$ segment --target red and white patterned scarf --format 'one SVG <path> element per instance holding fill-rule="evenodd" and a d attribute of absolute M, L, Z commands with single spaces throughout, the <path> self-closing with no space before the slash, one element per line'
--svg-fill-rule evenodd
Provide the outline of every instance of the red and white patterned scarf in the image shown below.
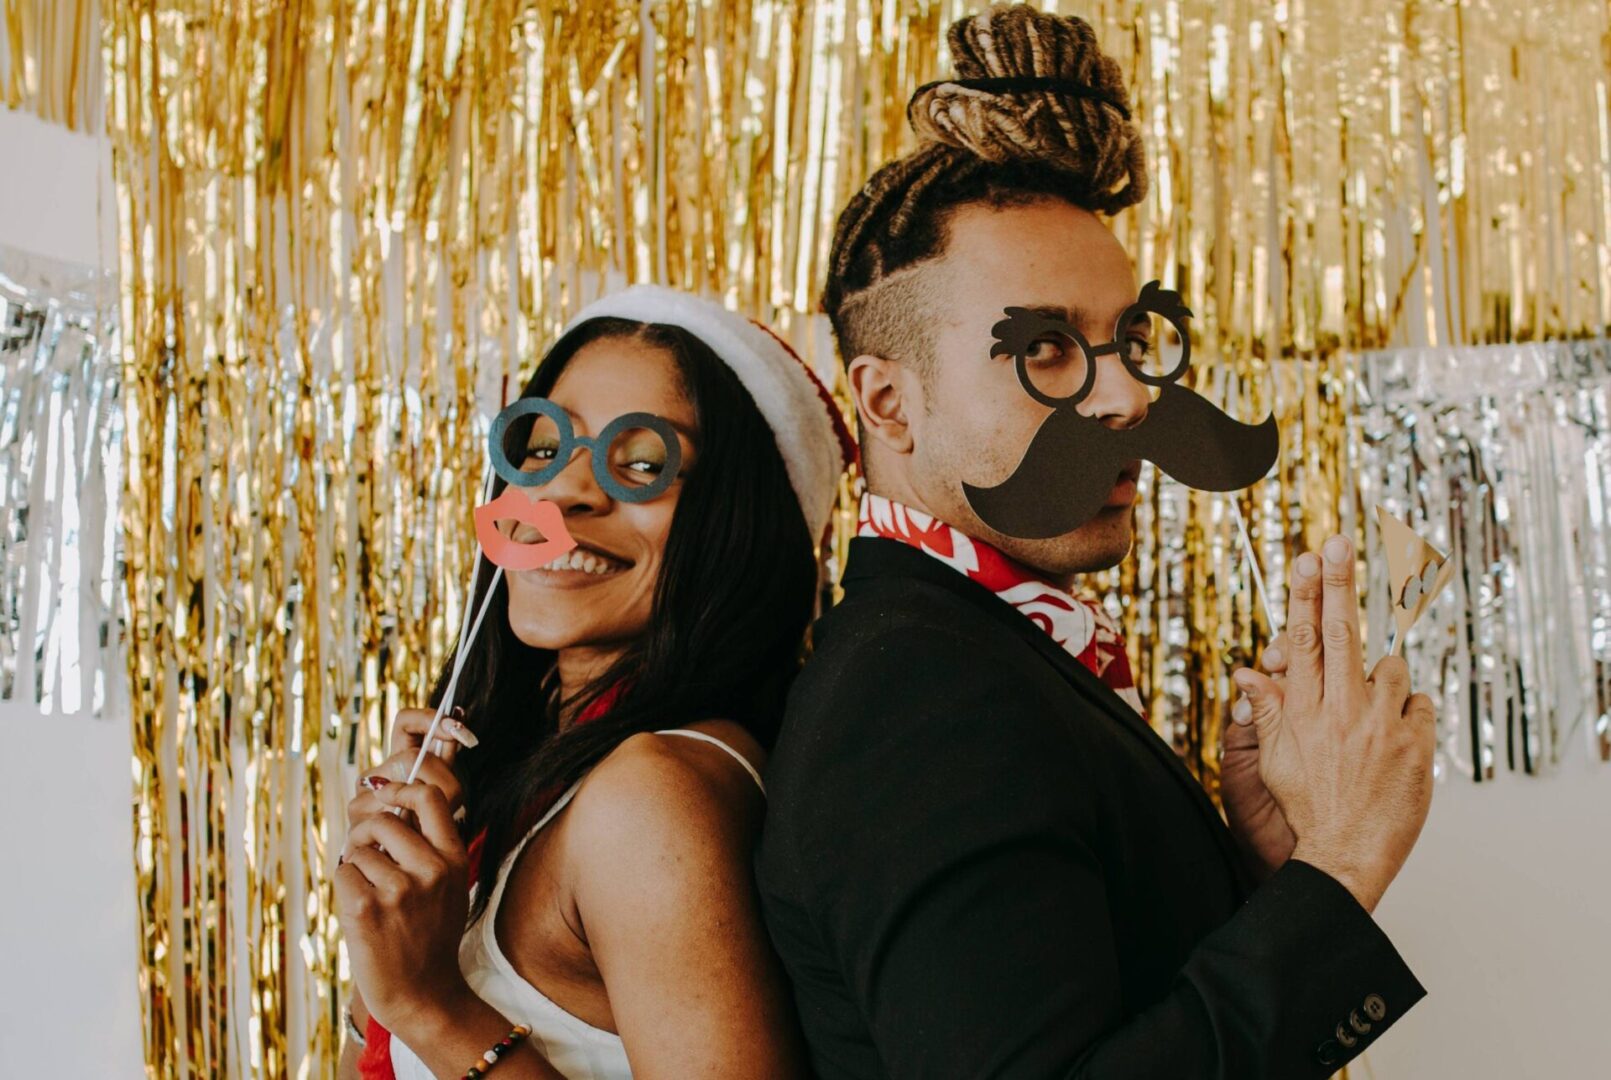
<path fill-rule="evenodd" d="M 928 514 L 876 494 L 864 493 L 860 501 L 857 536 L 889 538 L 916 547 L 978 582 L 1024 614 L 1138 712 L 1144 714 L 1123 639 L 1116 622 L 1098 602 L 1077 597 L 1040 577 L 1027 567 L 989 544 L 972 538 Z"/>

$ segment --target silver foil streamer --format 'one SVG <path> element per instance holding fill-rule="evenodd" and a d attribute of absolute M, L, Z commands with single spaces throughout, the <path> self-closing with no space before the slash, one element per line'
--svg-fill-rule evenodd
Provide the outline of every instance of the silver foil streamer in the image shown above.
<path fill-rule="evenodd" d="M 1441 705 L 1438 770 L 1491 780 L 1498 764 L 1527 773 L 1543 773 L 1582 743 L 1602 760 L 1611 760 L 1611 400 L 1611 343 L 1600 339 L 1570 342 L 1386 351 L 1356 356 L 1358 406 L 1349 423 L 1369 585 L 1367 616 L 1373 656 L 1382 654 L 1391 628 L 1386 567 L 1371 506 L 1379 501 L 1456 561 L 1454 580 L 1410 633 L 1405 651 L 1416 685 L 1434 688 Z"/>
<path fill-rule="evenodd" d="M 28 701 L 45 714 L 102 713 L 121 696 L 126 674 L 118 657 L 119 613 L 117 499 L 123 419 L 118 399 L 119 381 L 112 327 L 116 309 L 111 277 L 92 269 L 61 264 L 0 246 L 0 700 Z"/>

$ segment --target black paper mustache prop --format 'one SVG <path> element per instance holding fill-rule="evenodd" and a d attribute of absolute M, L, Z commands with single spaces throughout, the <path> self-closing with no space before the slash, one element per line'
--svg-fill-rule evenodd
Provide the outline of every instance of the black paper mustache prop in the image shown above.
<path fill-rule="evenodd" d="M 1092 519 L 1103 508 L 1127 463 L 1139 459 L 1151 461 L 1172 478 L 1195 489 L 1222 492 L 1245 488 L 1266 475 L 1279 454 L 1279 437 L 1273 414 L 1257 425 L 1240 424 L 1195 392 L 1176 385 L 1190 365 L 1190 341 L 1184 322 L 1192 316 L 1178 294 L 1154 281 L 1145 286 L 1137 300 L 1120 316 L 1112 342 L 1092 347 L 1069 322 L 1034 310 L 1009 307 L 993 331 L 997 339 L 990 355 L 1013 355 L 1020 384 L 1031 397 L 1053 409 L 1032 438 L 1013 474 L 993 488 L 963 483 L 964 495 L 979 518 L 997 532 L 1022 539 L 1041 539 L 1067 534 Z M 1141 423 L 1118 431 L 1076 410 L 1095 385 L 1098 356 L 1117 352 L 1134 378 L 1160 390 Z M 1039 345 L 1073 345 L 1040 364 Z M 1150 337 L 1135 333 L 1143 319 L 1154 327 Z"/>

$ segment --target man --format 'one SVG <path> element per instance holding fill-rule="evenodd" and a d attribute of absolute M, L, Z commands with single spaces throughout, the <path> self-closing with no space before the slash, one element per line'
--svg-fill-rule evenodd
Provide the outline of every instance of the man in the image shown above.
<path fill-rule="evenodd" d="M 1235 678 L 1246 694 L 1226 732 L 1225 823 L 1176 756 L 1139 715 L 1122 643 L 1104 612 L 1071 597 L 1077 575 L 1117 564 L 1130 550 L 1137 459 L 1106 474 L 1093 516 L 1066 532 L 1029 538 L 985 521 L 1023 521 L 982 497 L 1058 473 L 1034 448 L 1049 412 L 1025 382 L 1078 404 L 1091 454 L 1118 446 L 1189 473 L 1178 434 L 1146 425 L 1158 383 L 1142 381 L 1148 329 L 1119 323 L 1138 298 L 1131 260 L 1095 212 L 1139 200 L 1146 183 L 1118 72 L 1083 22 L 1014 6 L 962 21 L 950 33 L 960 78 L 918 92 L 913 123 L 929 143 L 875 175 L 840 218 L 825 297 L 859 416 L 867 495 L 844 577 L 845 600 L 820 621 L 769 766 L 769 812 L 756 870 L 770 932 L 791 976 L 815 1068 L 824 1078 L 1325 1077 L 1356 1055 L 1425 994 L 1369 915 L 1416 840 L 1430 801 L 1433 708 L 1395 657 L 1363 672 L 1352 548 L 1340 536 L 1295 561 L 1284 653 Z M 1070 328 L 1020 345 L 1018 363 L 999 346 L 1012 308 Z M 1047 491 L 1053 510 L 1079 492 Z"/>

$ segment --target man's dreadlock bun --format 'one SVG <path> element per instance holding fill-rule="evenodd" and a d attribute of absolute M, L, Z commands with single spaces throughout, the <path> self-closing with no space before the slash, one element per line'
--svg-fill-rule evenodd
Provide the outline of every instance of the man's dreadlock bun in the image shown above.
<path fill-rule="evenodd" d="M 1131 122 L 1119 66 L 1099 49 L 1091 26 L 1077 17 L 1052 15 L 1021 5 L 997 6 L 953 24 L 947 34 L 957 74 L 917 90 L 907 114 L 922 143 L 910 153 L 879 168 L 848 203 L 836 223 L 821 300 L 845 360 L 864 353 L 889 357 L 923 355 L 928 315 L 917 292 L 873 288 L 944 252 L 952 213 L 973 203 L 999 208 L 1051 197 L 1094 212 L 1113 213 L 1142 199 L 1148 186 L 1140 136 Z"/>
<path fill-rule="evenodd" d="M 995 164 L 1021 164 L 1055 170 L 1067 179 L 1070 198 L 1092 210 L 1111 213 L 1142 200 L 1149 185 L 1140 134 L 1129 118 L 1128 97 L 1118 63 L 1101 51 L 1091 25 L 1078 17 L 1053 15 L 1022 5 L 998 5 L 952 24 L 947 35 L 956 73 L 953 78 L 924 86 L 912 99 L 907 113 L 915 133 L 926 142 L 948 145 Z"/>

